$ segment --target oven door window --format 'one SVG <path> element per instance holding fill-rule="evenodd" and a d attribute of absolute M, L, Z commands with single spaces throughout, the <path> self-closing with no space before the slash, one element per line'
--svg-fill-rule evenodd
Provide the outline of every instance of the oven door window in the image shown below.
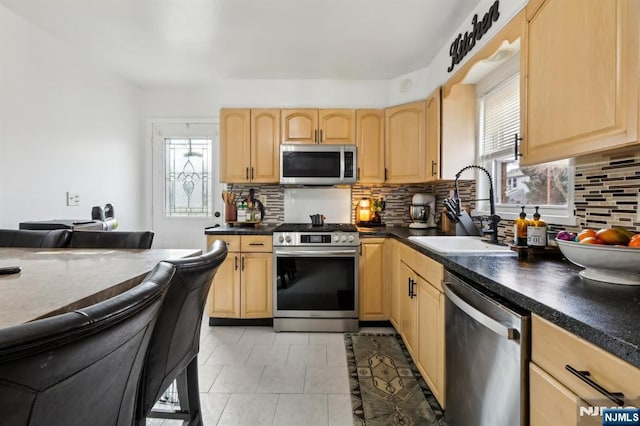
<path fill-rule="evenodd" d="M 276 300 L 277 310 L 316 311 L 353 311 L 355 307 L 355 257 L 286 257 L 278 256 L 277 261 L 277 295 Z"/>
<path fill-rule="evenodd" d="M 285 178 L 308 177 L 318 177 L 341 178 L 341 154 L 339 151 L 319 152 L 285 152 L 282 153 L 282 176 Z"/>

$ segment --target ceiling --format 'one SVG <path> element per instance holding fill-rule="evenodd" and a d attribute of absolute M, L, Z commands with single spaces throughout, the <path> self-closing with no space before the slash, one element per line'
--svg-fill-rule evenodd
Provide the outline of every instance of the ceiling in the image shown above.
<path fill-rule="evenodd" d="M 87 55 L 91 55 L 123 77 L 144 88 L 200 86 L 219 78 L 258 79 L 353 79 L 366 80 L 391 79 L 427 66 L 439 50 L 449 42 L 457 28 L 464 23 L 480 0 L 0 0 L 2 5 Z"/>

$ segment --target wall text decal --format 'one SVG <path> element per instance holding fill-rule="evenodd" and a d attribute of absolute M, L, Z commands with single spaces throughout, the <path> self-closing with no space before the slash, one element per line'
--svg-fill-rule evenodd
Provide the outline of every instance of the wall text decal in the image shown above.
<path fill-rule="evenodd" d="M 475 45 L 491 27 L 493 22 L 497 21 L 500 15 L 499 10 L 499 0 L 496 0 L 490 8 L 485 14 L 482 20 L 478 22 L 478 16 L 476 13 L 471 20 L 472 28 L 471 32 L 467 31 L 464 35 L 460 33 L 450 46 L 450 55 L 452 60 L 451 65 L 447 68 L 448 72 L 452 71 L 456 65 L 460 63 L 465 56 L 472 50 Z"/>

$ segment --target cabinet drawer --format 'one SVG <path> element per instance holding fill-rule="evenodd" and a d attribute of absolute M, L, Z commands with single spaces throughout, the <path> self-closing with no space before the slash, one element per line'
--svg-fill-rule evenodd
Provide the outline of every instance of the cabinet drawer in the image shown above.
<path fill-rule="evenodd" d="M 209 249 L 215 240 L 223 240 L 227 244 L 227 248 L 229 252 L 240 252 L 240 236 L 236 235 L 207 235 L 207 248 Z"/>
<path fill-rule="evenodd" d="M 415 268 L 416 251 L 410 247 L 404 244 L 399 244 L 400 256 L 400 260 L 408 266 L 413 269 Z"/>
<path fill-rule="evenodd" d="M 532 357 L 533 361 L 579 397 L 584 400 L 599 405 L 614 404 L 601 393 L 566 369 L 567 364 L 579 371 L 588 371 L 591 380 L 610 392 L 623 392 L 625 403 L 636 401 L 640 393 L 640 369 L 588 342 L 533 314 L 532 323 Z"/>
<path fill-rule="evenodd" d="M 434 287 L 441 292 L 444 292 L 442 284 L 444 273 L 444 268 L 442 264 L 420 253 L 416 252 L 414 270 Z"/>
<path fill-rule="evenodd" d="M 241 237 L 240 247 L 242 252 L 272 252 L 272 235 L 245 235 Z"/>

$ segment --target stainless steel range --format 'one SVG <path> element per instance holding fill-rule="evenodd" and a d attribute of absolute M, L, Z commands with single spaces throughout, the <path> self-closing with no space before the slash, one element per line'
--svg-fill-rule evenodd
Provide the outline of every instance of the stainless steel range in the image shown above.
<path fill-rule="evenodd" d="M 330 331 L 341 332 L 358 330 L 358 260 L 359 236 L 355 226 L 350 224 L 325 224 L 321 226 L 314 226 L 310 224 L 285 224 L 276 228 L 273 233 L 274 269 L 274 331 Z"/>

